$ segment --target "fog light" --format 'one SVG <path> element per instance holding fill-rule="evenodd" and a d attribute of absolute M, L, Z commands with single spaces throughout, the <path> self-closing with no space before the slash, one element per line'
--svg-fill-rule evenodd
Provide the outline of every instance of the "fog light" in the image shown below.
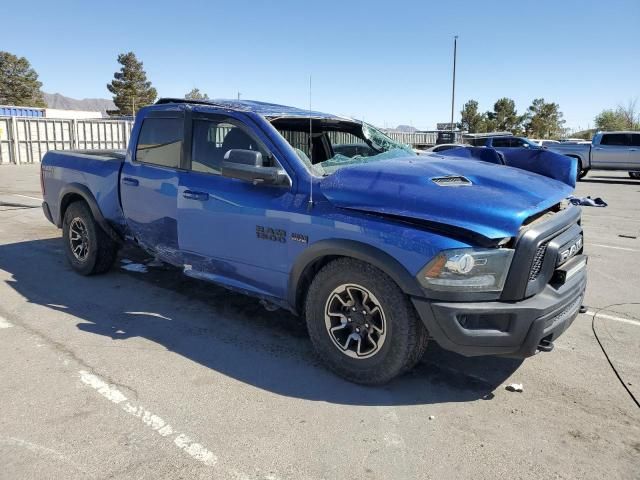
<path fill-rule="evenodd" d="M 457 316 L 457 320 L 461 327 L 468 330 L 491 330 L 505 332 L 509 329 L 511 318 L 511 314 L 493 314 L 489 315 L 481 314 L 463 314 Z"/>

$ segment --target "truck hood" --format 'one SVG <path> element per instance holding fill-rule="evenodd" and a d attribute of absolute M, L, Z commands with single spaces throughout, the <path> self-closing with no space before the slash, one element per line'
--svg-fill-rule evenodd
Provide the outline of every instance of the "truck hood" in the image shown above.
<path fill-rule="evenodd" d="M 514 168 L 472 160 L 453 161 L 434 157 L 408 157 L 367 163 L 344 167 L 321 180 L 320 188 L 325 197 L 335 206 L 372 213 L 425 221 L 466 230 L 491 239 L 516 236 L 524 220 L 558 203 L 574 190 L 562 182 Z M 439 184 L 435 181 L 444 177 L 462 177 L 462 179 L 441 180 Z"/>

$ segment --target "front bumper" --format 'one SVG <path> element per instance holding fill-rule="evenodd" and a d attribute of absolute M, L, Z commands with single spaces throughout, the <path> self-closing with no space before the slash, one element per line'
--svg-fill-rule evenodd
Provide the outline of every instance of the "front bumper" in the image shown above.
<path fill-rule="evenodd" d="M 585 262 L 585 266 L 560 286 L 547 285 L 537 294 L 522 301 L 508 302 L 501 301 L 481 302 L 441 302 L 420 298 L 412 298 L 415 307 L 430 335 L 441 347 L 466 356 L 501 355 L 524 358 L 535 354 L 538 349 L 549 349 L 553 341 L 569 327 L 579 312 L 584 296 L 587 281 L 586 264 L 586 257 L 581 255 L 573 258 L 571 263 Z"/>

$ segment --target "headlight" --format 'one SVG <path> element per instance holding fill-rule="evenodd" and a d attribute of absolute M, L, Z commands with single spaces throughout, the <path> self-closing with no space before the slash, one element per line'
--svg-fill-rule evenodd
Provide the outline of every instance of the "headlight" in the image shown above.
<path fill-rule="evenodd" d="M 490 249 L 473 249 L 455 249 L 442 251 L 423 268 L 418 275 L 418 280 L 425 288 L 442 291 L 476 291 L 489 292 L 502 291 L 513 256 L 515 250 L 506 248 Z"/>

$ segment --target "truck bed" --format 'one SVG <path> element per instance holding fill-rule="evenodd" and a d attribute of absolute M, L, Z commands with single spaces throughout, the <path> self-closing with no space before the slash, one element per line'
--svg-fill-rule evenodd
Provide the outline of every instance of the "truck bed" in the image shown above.
<path fill-rule="evenodd" d="M 119 174 L 126 155 L 124 150 L 66 150 L 64 151 L 51 151 L 46 153 L 42 161 L 43 187 L 44 200 L 49 207 L 53 222 L 60 226 L 62 222 L 59 206 L 63 197 L 72 194 L 76 189 L 90 192 L 106 221 L 118 230 L 123 230 L 125 223 L 119 201 Z"/>

